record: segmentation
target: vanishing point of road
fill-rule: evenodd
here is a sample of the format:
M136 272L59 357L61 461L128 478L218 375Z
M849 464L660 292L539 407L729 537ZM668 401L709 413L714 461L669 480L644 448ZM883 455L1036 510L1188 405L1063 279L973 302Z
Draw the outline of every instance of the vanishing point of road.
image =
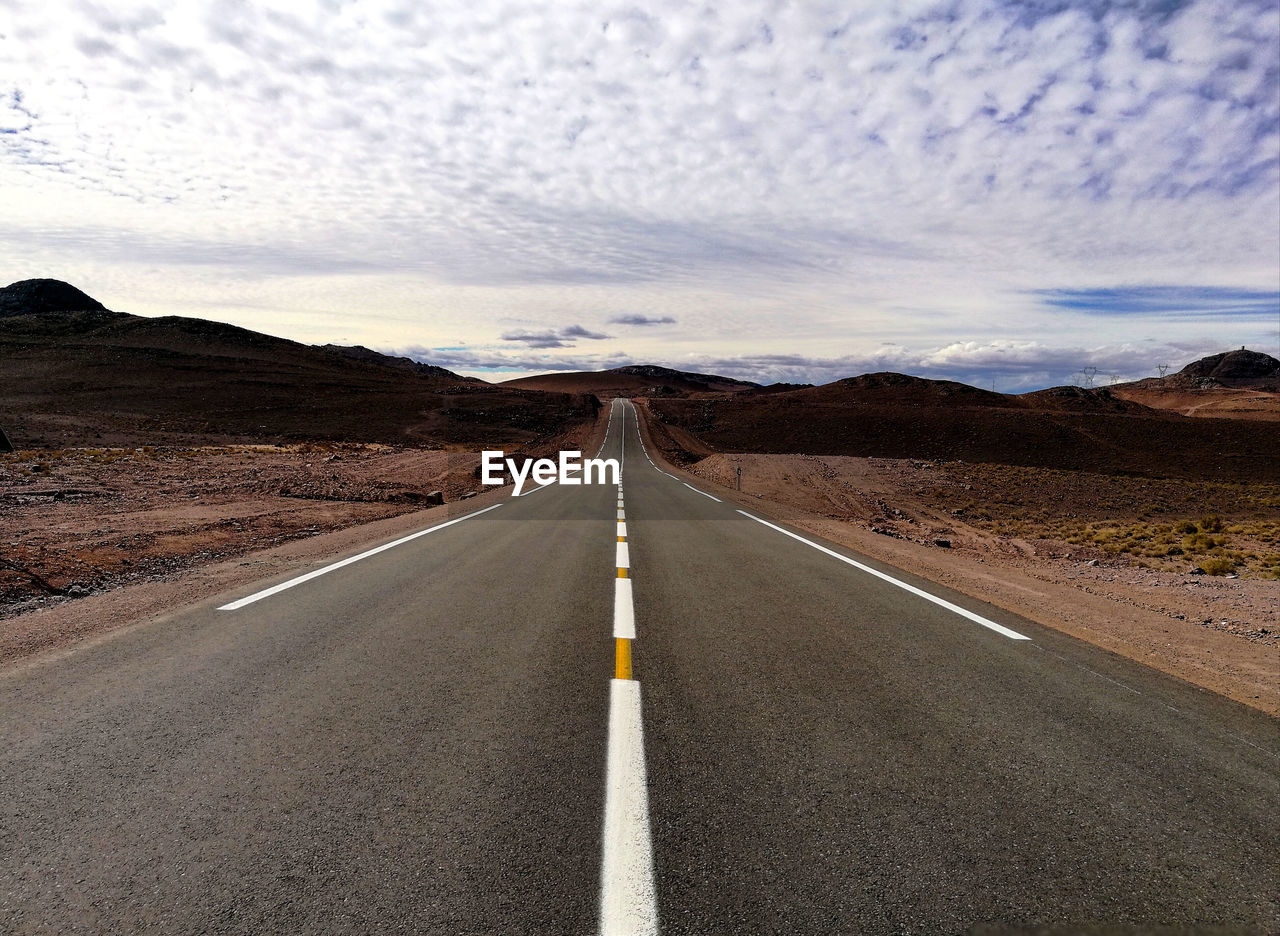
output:
M1280 722L1067 636L796 531L665 473L648 459L630 402L616 400L602 454L624 461L621 484L532 488L493 507L452 512L420 533L209 600L69 651L48 653L0 671L0 933L858 934L903 933L1280 933Z

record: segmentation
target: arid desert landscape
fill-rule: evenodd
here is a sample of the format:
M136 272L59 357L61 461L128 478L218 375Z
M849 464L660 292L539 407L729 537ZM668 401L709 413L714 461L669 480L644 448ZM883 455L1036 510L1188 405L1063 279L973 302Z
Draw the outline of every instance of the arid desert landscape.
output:
M119 610L93 616L91 599L156 583L174 585L222 562L247 570L263 550L323 551L331 534L480 496L479 450L498 446L533 456L589 447L602 436L604 404L621 395L638 401L646 436L669 465L814 532L1273 713L1280 712L1280 424L1280 362L1243 349L1196 361L1163 378L1102 388L1063 387L1018 396L896 374L865 375L819 387L757 384L653 366L528 378L493 385L363 349L315 348L193 319L150 320L108 312L71 286L46 283L5 289L0 335L5 427L16 451L0 455L0 652L11 658L120 624Z
M1280 936L1280 0L949 0L939 3L417 2L325 0L188 3L2 0L0 21L0 735L0 934L799 936Z

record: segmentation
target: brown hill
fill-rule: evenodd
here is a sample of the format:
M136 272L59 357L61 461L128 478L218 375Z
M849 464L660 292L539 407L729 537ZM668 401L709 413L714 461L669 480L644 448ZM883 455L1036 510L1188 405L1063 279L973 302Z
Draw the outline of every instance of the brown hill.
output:
M1171 383L1188 383L1204 387L1210 383L1225 387L1242 388L1265 385L1272 389L1280 382L1280 360L1264 353L1251 351L1243 348L1207 357L1188 364L1171 379Z
M18 315L37 314L51 312L61 312L106 311L103 305L75 287L59 280L43 278L19 281L0 289L0 318Z
M754 394L764 395L810 388L815 385L804 383L792 383L778 382L772 384L751 388L742 392Z
M1018 407L1015 398L952 381L922 378L891 372L879 372L837 380L828 384L792 391L794 398L815 404L833 406L859 406L871 404L888 404L904 406L983 407Z
M1017 395L1016 399L1025 407L1033 410L1059 412L1127 413L1133 415L1156 416L1156 412L1141 403L1119 397L1108 388L1084 388L1076 386L1059 386Z
M518 378L503 382L501 386L525 389L593 394L603 398L622 396L671 397L713 393L729 393L757 389L758 384L714 375L686 372L656 365L628 365L610 370L583 372L566 372Z
M1253 425L1239 420L1195 421L1119 399L1107 391L1059 388L1016 396L994 393L958 383L875 373L812 388L766 395L744 394L699 400L677 399L650 401L650 412L676 432L692 434L699 446L722 452L789 453L956 460L1152 476L1207 478L1218 480L1280 480L1280 437L1258 433Z
M182 317L142 318L99 308L86 311L15 311L0 319L0 420L18 448L300 440L311 439L455 446L532 444L593 416L600 403L589 395L535 392L492 386L436 367L424 371L373 358L305 345L226 324Z
M1112 412L1154 415L1147 407L1117 398L1106 388L1055 387L1018 395L1003 394L952 381L916 377L892 372L880 372L838 380L826 385L789 388L782 384L774 393L794 392L794 398L825 406L863 406L871 404L925 407L942 407L953 410L976 408L1019 409L1052 412Z
M1187 416L1244 419L1259 421L1280 421L1280 361L1270 355L1241 349L1214 355L1192 362L1176 373L1162 378L1154 377L1114 386L1111 391L1119 398L1154 408L1176 412Z
M486 383L477 378L461 376L442 367L417 361L407 357L387 355L362 346L344 346L328 344L318 347L322 350L357 360L421 374L445 378L451 380L481 384Z

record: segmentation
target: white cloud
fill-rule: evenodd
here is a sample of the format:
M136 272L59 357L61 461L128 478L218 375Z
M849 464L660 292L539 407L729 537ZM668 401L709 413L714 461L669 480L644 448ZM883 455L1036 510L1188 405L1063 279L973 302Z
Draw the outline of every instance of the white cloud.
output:
M860 353L837 356L767 353L726 356L691 354L675 358L641 356L620 352L605 354L512 354L504 351L413 347L383 347L382 351L448 367L465 374L499 380L552 371L601 370L632 364L658 364L692 372L711 373L762 383L824 383L869 373L897 372L938 379L950 379L1013 394L1063 384L1101 386L1158 375L1160 365L1169 365L1174 372L1191 361L1223 350L1219 342L1208 339L1195 342L1155 342L1062 346L1029 341L959 342L947 346L917 348L888 344Z
M1069 345L1079 314L1042 305L1027 291L1153 284L1274 289L1280 254L1280 116L1274 91L1280 60L1274 3L1082 4L1051 13L1030 5L971 2L876 5L741 3L711 6L479 1L433 9L409 2L244 4L227 1L202 4L16 2L0 9L6 67L0 87L0 182L6 201L0 276L60 275L89 290L120 287L119 309L160 307L166 291L215 316L236 305L226 283L257 279L279 312L258 310L239 323L301 336L326 282L360 273L364 285L326 309L361 325L349 338L373 345L394 326L406 344L493 343L504 333L553 334L601 307L677 323L629 350L666 358L703 353L711 340L733 356L785 350L805 357L836 345L868 354L886 340L921 348L1000 340ZM1153 323L1114 317L1087 326L1117 346L1150 336ZM1219 326L1232 343L1272 340L1254 319ZM403 297L405 281L415 282L424 313Z
M608 320L612 323L633 326L654 326L675 324L677 320L669 315L657 316L649 316L638 314L627 314L613 317Z
M505 332L501 335L503 341L523 343L529 348L559 348L574 347L577 340L605 340L612 337L608 334L592 331L580 325L571 325L560 329L535 332L517 330Z

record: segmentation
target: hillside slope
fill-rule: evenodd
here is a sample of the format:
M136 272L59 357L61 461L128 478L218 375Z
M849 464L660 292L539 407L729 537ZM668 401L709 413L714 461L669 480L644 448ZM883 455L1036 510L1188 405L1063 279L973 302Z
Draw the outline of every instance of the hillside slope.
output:
M767 395L745 394L698 400L652 400L648 406L656 418L675 431L691 433L701 445L714 451L864 456L968 461L1139 475L1222 480L1280 480L1280 436L1258 433L1255 426L1240 420L1192 420L1121 399L1104 389L1057 388L1019 396L1000 394L948 381L934 381L894 374L872 374L816 387Z
M1260 421L1280 421L1280 361L1270 355L1241 348L1194 361L1175 374L1116 385L1110 389L1122 399L1188 416L1245 419Z
M0 318L18 315L26 315L53 312L102 312L107 311L102 304L70 284L55 279L39 278L15 282L0 289Z
M145 318L96 308L30 311L7 302L8 313L0 321L0 421L18 448L315 439L438 445L523 444L560 433L571 424L593 417L599 402L585 394L544 393L492 386L439 368L406 366L376 352L314 347L217 322L178 317ZM0 290L0 299L12 299L12 292Z

